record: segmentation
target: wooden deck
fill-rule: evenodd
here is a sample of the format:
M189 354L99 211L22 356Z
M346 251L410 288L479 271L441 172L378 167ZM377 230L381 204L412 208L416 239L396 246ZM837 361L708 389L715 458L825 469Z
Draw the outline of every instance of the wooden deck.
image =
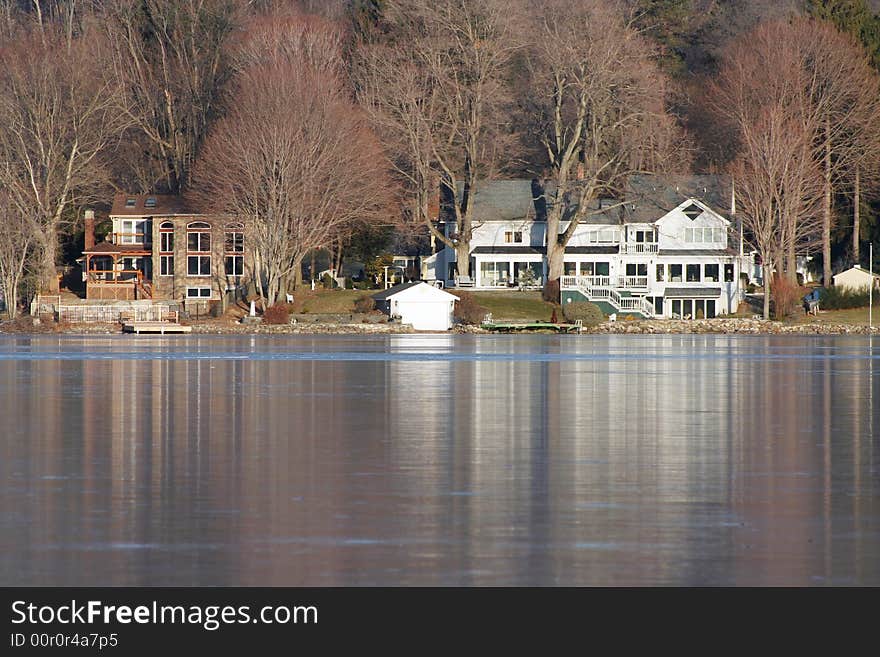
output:
M139 334L144 333L160 334L173 333L191 333L191 326L184 326L176 323L168 322L144 321L132 321L123 323L123 332Z

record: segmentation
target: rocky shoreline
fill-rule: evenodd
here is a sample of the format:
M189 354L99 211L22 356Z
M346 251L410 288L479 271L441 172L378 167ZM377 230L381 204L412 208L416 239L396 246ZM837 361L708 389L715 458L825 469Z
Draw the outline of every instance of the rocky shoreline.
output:
M595 327L585 327L581 334L709 334L780 335L867 335L869 331L867 325L836 324L815 322L793 324L755 319L735 318L728 319L718 318L706 320L653 320L605 322ZM419 333L408 326L390 322L350 322L347 317L332 321L299 321L294 324L280 325L252 324L233 324L216 322L192 323L192 334L240 334L249 335L298 334L348 334L359 335L410 334ZM45 323L38 325L18 321L0 323L0 333L17 334L121 334L120 324L55 324ZM492 332L477 326L457 325L450 332L460 334L489 334ZM872 333L880 335L880 327L875 326Z

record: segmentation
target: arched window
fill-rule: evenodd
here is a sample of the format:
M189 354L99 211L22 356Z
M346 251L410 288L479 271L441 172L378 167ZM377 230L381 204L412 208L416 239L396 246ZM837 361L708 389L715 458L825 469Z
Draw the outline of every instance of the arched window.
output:
M205 222L192 222L187 225L187 276L211 276L211 226Z
M174 224L170 221L161 222L159 229L160 243L159 253L160 267L160 276L172 276L174 273L174 258L173 254L174 240Z
M225 261L225 272L227 276L237 281L243 274L244 230L243 224L239 223L231 223L226 226L225 233L224 247Z

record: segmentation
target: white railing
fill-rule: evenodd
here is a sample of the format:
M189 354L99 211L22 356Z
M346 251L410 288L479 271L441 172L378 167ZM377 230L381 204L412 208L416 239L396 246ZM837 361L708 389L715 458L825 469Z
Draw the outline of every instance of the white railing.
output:
M626 289L635 288L648 288L648 276L625 276L623 277L619 277L617 287Z
M561 288L576 289L589 300L601 300L607 302L619 312L638 312L649 318L654 317L654 309L652 304L642 297L621 296L616 289L610 286L610 277L590 277L562 276L561 281ZM647 288L647 277L627 277L644 280ZM593 283L603 283L598 285Z
M658 253L658 243L627 243L620 245L620 252L627 254L654 254Z

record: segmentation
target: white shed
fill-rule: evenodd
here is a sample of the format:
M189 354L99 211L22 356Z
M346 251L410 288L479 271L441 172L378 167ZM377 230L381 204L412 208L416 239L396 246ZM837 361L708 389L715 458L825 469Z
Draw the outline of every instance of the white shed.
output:
M834 286L855 291L865 291L871 287L873 279L873 288L880 287L880 276L873 274L857 265L834 276L833 279Z
M448 330L452 327L454 304L459 298L449 293L423 282L409 282L372 295L378 306L391 317L399 316L402 324L410 324L417 330Z

